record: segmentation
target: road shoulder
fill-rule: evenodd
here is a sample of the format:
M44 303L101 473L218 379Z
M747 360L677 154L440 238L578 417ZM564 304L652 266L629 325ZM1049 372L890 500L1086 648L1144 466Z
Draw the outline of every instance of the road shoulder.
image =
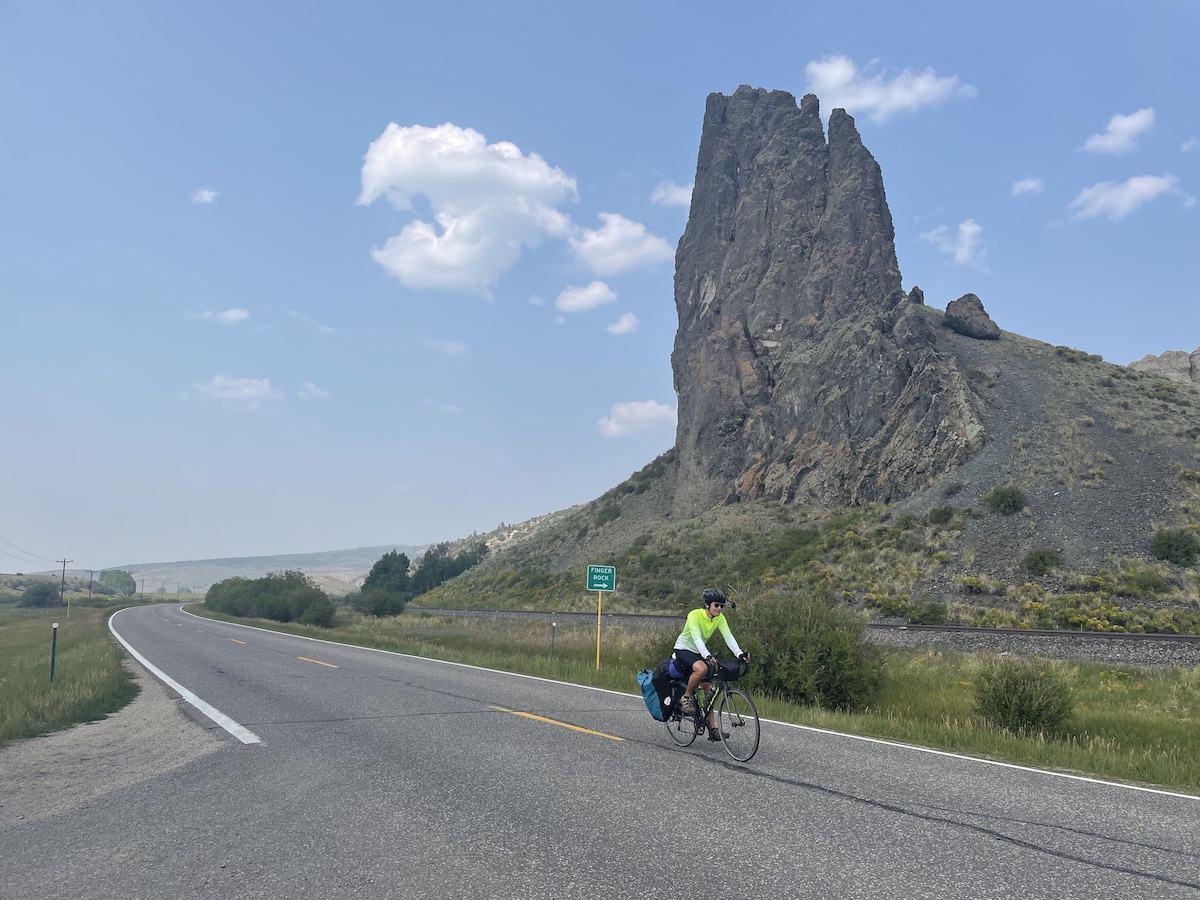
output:
M13 743L0 751L0 831L49 818L95 802L108 793L175 770L218 749L225 742L219 734L190 718L181 709L182 701L134 661L125 660L141 691L128 706L100 721L78 725L61 732Z

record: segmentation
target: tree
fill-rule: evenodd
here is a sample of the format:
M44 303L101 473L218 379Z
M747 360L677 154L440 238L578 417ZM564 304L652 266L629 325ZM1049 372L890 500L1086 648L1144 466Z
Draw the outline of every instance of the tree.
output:
M99 575L99 583L111 588L118 594L122 596L131 596L136 593L136 583L133 577L129 572L122 570L102 570Z
M24 591L18 603L19 607L35 607L42 608L60 605L60 594L59 587L49 582L39 582L32 585Z
M410 573L411 563L406 554L392 550L381 557L374 565L365 580L360 591L350 600L352 607L362 613L378 617L399 615L412 596Z
M415 596L424 593L474 566L487 554L486 542L480 541L451 557L449 543L444 542L426 550L416 571L411 578L412 592Z
M410 591L410 581L409 572L411 564L406 554L392 550L381 557L373 566L362 586L363 592L381 590L405 594Z

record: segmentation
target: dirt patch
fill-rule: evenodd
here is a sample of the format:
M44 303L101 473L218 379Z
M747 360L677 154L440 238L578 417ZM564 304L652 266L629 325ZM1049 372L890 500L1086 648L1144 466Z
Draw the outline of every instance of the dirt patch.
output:
M181 700L139 665L126 661L140 688L138 696L123 709L103 720L79 725L62 732L14 743L0 750L0 770L5 774L0 783L0 831L60 814L90 803L106 794L184 766L222 746L223 740L186 716L180 709Z

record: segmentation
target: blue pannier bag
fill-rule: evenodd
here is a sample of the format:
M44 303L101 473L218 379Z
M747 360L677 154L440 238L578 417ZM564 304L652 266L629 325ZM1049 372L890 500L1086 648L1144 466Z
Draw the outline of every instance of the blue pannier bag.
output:
M666 721L654 681L654 674L648 669L642 669L637 674L637 680L643 695L644 701L648 710L654 719L661 721Z

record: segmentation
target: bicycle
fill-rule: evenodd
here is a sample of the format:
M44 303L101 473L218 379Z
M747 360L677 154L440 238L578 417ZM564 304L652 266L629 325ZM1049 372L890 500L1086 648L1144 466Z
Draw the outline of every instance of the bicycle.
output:
M756 754L760 741L760 726L758 714L750 697L743 690L728 686L748 670L749 664L738 661L721 661L714 667L710 665L709 680L716 683L702 699L697 691L696 713L692 715L683 714L677 701L665 724L669 735L676 744L685 747L691 745L699 735L709 730L707 717L716 708L716 733L726 752L737 761L746 762ZM677 698L682 696L688 679L672 679L672 694Z

